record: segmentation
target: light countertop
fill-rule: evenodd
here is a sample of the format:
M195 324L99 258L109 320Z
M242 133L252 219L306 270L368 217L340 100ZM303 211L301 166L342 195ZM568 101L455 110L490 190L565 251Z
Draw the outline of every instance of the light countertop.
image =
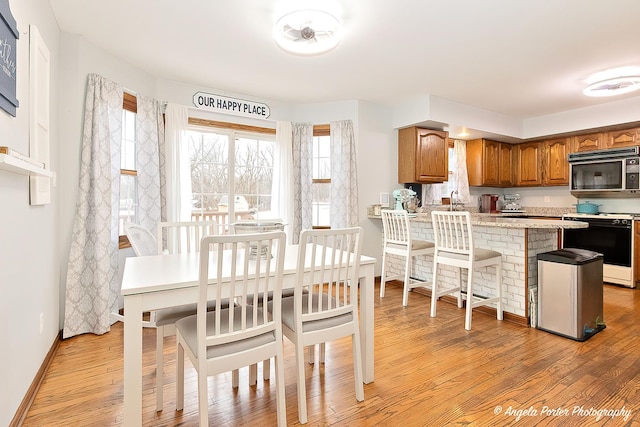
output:
M527 229L527 228L546 229L553 229L564 228L568 229L587 228L588 226L587 222L537 218L513 218L492 214L478 214L472 213L471 217L472 225L493 227ZM410 215L410 221L430 223L432 222L430 213L419 213ZM379 217L371 217L374 218L381 218Z

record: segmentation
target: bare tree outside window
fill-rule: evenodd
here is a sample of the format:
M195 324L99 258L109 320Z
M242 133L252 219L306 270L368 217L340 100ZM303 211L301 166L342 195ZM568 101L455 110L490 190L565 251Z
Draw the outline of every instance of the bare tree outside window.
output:
M257 218L262 212L266 217L271 208L271 198L274 160L274 140L270 135L240 133L234 131L222 132L189 131L189 147L192 171L193 217L213 218L221 222L225 213L234 213L234 220Z

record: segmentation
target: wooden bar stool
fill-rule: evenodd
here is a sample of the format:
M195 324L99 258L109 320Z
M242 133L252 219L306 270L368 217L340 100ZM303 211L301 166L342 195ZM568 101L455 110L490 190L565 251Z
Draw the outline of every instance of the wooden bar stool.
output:
M472 227L469 212L443 211L432 211L432 218L435 240L435 246L431 308L431 317L436 317L436 302L440 296L457 293L458 297L458 306L462 308L462 298L466 299L465 330L471 330L472 310L476 306L487 305L497 301L497 320L503 320L502 297L502 254L496 251L474 247ZM473 275L474 269L488 266L496 266L496 297L481 297L473 294ZM458 283L456 287L439 290L437 270L439 264L456 267L456 274ZM466 295L462 290L461 271L465 267L468 271Z
M411 262L413 257L424 255L430 255L434 253L434 243L429 241L415 240L411 237L409 221L406 210L381 210L384 234L382 270L380 290L380 298L384 297L385 285L387 281L403 278L404 282L403 295L403 306L407 306L408 302L408 293L410 289L417 287L426 287L428 282L419 281L411 278ZM387 254L395 255L405 257L405 268L404 275L387 276L385 272L387 259Z

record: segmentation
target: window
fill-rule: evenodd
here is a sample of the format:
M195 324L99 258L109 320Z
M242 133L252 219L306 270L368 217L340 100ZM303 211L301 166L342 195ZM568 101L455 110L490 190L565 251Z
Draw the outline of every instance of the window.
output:
M137 101L135 96L125 93L123 103L121 157L119 219L119 224L120 246L123 247L129 246L125 236L124 224L128 222L137 222L137 182L136 159L136 123Z
M330 132L329 125L319 125L314 126L313 137L313 165L312 188L313 197L312 206L312 228L330 228L330 214L331 206L330 202L331 190L331 163L330 140Z
M188 132L190 157L192 176L192 219L216 220L219 224L229 224L241 219L278 218L280 214L271 211L272 186L275 148L275 130L249 127L233 128L205 128L200 126Z

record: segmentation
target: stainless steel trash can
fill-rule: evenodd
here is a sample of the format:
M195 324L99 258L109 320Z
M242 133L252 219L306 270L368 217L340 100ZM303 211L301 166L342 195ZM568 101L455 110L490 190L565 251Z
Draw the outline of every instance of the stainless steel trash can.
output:
M559 250L543 253L537 255L538 268L538 311L537 328L583 342L605 327L603 316L603 255L599 253L581 249L565 248Z

